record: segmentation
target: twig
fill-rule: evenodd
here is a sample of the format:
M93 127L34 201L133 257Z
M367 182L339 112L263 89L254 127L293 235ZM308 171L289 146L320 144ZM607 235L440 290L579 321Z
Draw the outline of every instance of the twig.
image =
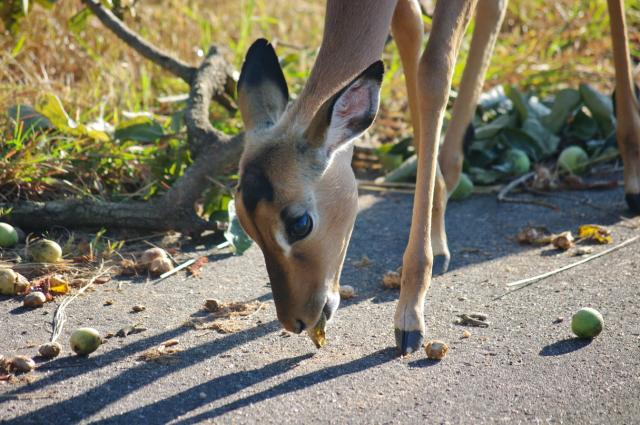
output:
M179 271L184 269L194 263L198 259L190 259L173 269L160 275L159 278L154 282L157 283L171 276Z
M88 283L79 290L73 295L64 299L56 310L53 319L53 330L50 342L55 342L61 334L64 324L66 321L66 315L65 311L68 305L91 286L92 286L96 279L108 273L112 269L103 270L103 265L102 263L99 269L94 276L90 279Z
M196 72L196 68L191 66L172 56L167 52L163 51L142 38L135 32L129 28L109 10L101 5L99 1L95 0L83 0L83 2L103 24L124 42L143 56L170 72L184 80L185 82L190 83Z
M640 239L640 235L637 235L615 246L605 250L599 253L595 254L573 263L539 275L506 284L509 287L520 286L515 290L509 291L493 299L498 300L511 293L538 282L546 278L575 267L620 249Z
M557 206L546 202L532 199L521 199L507 196L510 191L521 184L522 184L534 176L535 174L534 172L530 172L519 177L508 184L501 189L497 196L498 201L501 202L527 204L535 205L555 210L560 210Z

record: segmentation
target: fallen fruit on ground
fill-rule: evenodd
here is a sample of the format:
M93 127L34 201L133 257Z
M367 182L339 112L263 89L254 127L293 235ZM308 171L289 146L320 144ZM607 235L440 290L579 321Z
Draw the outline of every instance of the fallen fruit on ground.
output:
M56 358L60 353L63 347L57 342L48 342L40 346L38 351L41 356L47 359Z
M344 286L340 286L339 292L340 296L341 299L346 300L353 298L355 295L355 290L352 286L348 285L342 285Z
M75 329L70 338L70 344L72 349L76 354L85 356L95 351L102 344L102 339L97 330L87 327Z
M4 268L0 268L0 295L14 295L17 293L16 288L16 283L18 279L17 273L15 273L12 269Z
M36 366L35 362L30 357L22 355L18 355L13 357L9 360L10 368L15 370L18 372L25 373L29 372L35 368Z
M445 342L438 340L432 340L427 343L425 347L425 351L428 358L434 360L440 360L444 358L447 354L449 347Z
M170 259L165 257L158 257L151 261L149 268L149 272L155 275L160 275L169 271L173 270L173 265Z
M37 291L33 291L35 292L31 292L24 297L23 303L24 307L33 308L41 307L47 301L46 296L43 292Z
M565 231L560 234L555 236L552 241L553 246L557 248L565 251L569 249L574 246L574 239L572 233L569 231Z
M62 257L62 250L60 246L54 241L46 239L43 239L36 242L29 247L29 254L33 261L40 263L55 263L59 261Z
M30 282L29 281L26 277L19 273L16 273L17 277L17 279L15 283L15 290L16 294L22 293L26 291L30 286Z
M161 248L155 247L146 250L142 255L139 262L144 265L149 264L153 261L159 258L168 258L166 251Z
M516 175L521 175L528 172L531 166L529 158L525 152L519 149L509 149L505 155L505 159L511 166L512 173Z
M383 277L383 287L390 289L395 289L400 288L401 284L401 274L397 271L387 271Z
M603 330L604 322L603 318L600 312L592 308L581 308L572 318L571 325L573 333L580 338L592 338L598 336L601 332Z
M558 158L558 166L559 168L572 174L582 174L586 169L586 164L589 158L586 152L580 146L569 146L562 151Z
M0 247L7 248L14 247L18 242L18 233L14 227L7 223L0 223Z
M473 193L474 189L474 185L470 178L464 173L461 173L460 179L457 186L451 194L449 199L456 200L460 200L464 199L468 197Z
M323 311L320 318L316 324L312 329L308 329L307 333L318 349L325 345L326 341L326 335L325 330L327 321L325 315Z

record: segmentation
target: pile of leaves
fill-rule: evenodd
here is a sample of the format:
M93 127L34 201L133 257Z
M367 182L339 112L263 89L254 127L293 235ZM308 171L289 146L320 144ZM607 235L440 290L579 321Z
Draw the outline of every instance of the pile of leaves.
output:
M569 146L578 146L589 155L588 164L618 158L615 134L616 123L612 99L586 84L581 84L578 89L569 88L558 91L554 96L541 100L535 94L522 92L513 86L499 86L482 94L474 117L465 137L464 150L465 157L463 170L475 184L487 185L510 179L527 171L529 166L524 169L516 169L510 153L514 150L523 152L532 164L548 164L554 162L561 150ZM394 143L383 144L376 149L383 167L389 171L406 164L413 159L414 151L410 138ZM406 175L411 179L415 178L415 171Z

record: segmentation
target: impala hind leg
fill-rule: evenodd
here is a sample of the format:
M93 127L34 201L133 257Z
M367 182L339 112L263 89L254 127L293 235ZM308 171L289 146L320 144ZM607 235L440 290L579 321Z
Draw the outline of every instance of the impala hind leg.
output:
M624 166L624 176L625 198L632 212L640 215L640 107L639 102L635 95L631 64L629 51L623 0L608 0L608 6L610 21L615 70L616 90L617 140Z
M411 353L421 347L424 337L424 303L426 292L430 282L433 262L433 253L431 243L431 218L437 166L438 141L451 82L455 62L465 29L469 21L476 2L471 0L449 0L437 2L434 14L432 30L426 47L419 64L417 76L419 116L420 120L418 138L419 147L416 191L414 199L411 230L407 247L403 256L403 266L400 298L397 306L394 320L397 345L402 355Z
M431 235L434 258L433 270L434 274L445 273L448 269L450 255L448 247L445 224L445 214L448 196L455 188L459 180L462 169L463 159L463 144L466 130L474 115L477 103L483 87L485 76L502 23L506 12L507 0L479 0L476 9L476 21L470 48L470 53L463 74L458 96L454 104L451 121L448 126L439 157L439 165L441 172L437 173L433 205L433 214Z
M416 152L419 153L420 146L417 140L420 133L420 125L418 101L418 86L417 82L422 40L424 31L424 27L421 14L420 6L417 0L401 0L397 3L392 22L392 30L399 52L404 72L415 144ZM444 207L446 203L447 192L442 175L438 169L437 173L434 200L434 217L443 217L442 226L435 222L432 228L432 249L434 257L433 271L444 273L448 267L450 256L444 226ZM444 199L445 204L439 201Z

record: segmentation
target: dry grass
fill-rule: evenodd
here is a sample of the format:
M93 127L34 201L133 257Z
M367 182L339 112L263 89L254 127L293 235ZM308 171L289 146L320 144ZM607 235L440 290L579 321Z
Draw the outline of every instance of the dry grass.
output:
M98 114L100 106L116 115L121 110L163 110L156 100L157 96L179 92L187 88L184 84L164 73L123 45L94 19L90 19L87 28L77 35L69 29L67 21L83 7L78 0L59 2L52 12L38 8L27 17L23 26L26 43L16 58L11 54L16 38L4 37L0 43L1 58L0 69L1 93L0 108L19 102L32 103L39 92L50 89L62 97L72 114ZM320 42L323 24L323 1L294 2L290 0L220 0L207 2L202 0L142 1L136 18L127 17L127 23L155 43L194 63L211 42L227 47L226 56L238 68L249 42L258 37L267 37L279 44L278 51L287 64L287 73L293 92L298 91L313 62L316 49ZM579 82L590 82L610 89L613 74L605 2L564 0L556 2L526 1L511 1L487 84L511 83L523 86L536 85L548 90L558 85L575 85ZM636 56L640 54L640 5L637 0L627 1L627 15ZM404 98L401 73L394 66L395 48L389 47L385 57L395 74L388 79L391 98Z
M159 116L169 116L183 105L158 102L160 96L183 93L188 89L185 84L139 56L112 35L94 18L89 19L84 30L76 33L70 29L69 20L83 8L79 0L59 1L51 11L36 7L24 21L21 33L14 37L4 34L0 40L0 139L0 147L16 133L9 120L1 116L7 107L20 103L33 105L41 92L51 91L61 98L70 116L82 122L88 122L102 117L111 124L118 124L124 111L150 111ZM276 43L292 93L299 91L310 70L322 36L324 2L281 0L141 0L135 17L126 16L125 22L151 41L191 63L196 63L212 42L223 47L226 58L238 69L248 45L257 37L266 37ZM600 0L525 1L512 0L487 79L486 88L502 83L534 88L544 94L565 86L577 86L579 82L589 82L606 91L613 89L613 72L606 3ZM62 138L51 152L45 151L38 162L24 154L41 148L48 141L34 138L16 144L27 148L8 161L24 163L1 174L2 180L20 182L19 190L46 200L45 192L59 193L50 178L62 175L80 188L65 189L72 196L88 193L105 197L109 192L134 193L146 198L171 183L179 172L167 172L181 155L178 140L140 155L123 146L108 143L97 145L91 139L79 143ZM383 90L382 114L372 134L380 141L398 140L411 134L406 122L407 103L402 74L395 46L391 42L383 55L388 69ZM627 16L633 56L640 60L640 0L627 0ZM211 119L224 130L239 131L241 124L238 116L231 118L219 108L213 108ZM62 153L66 155L57 167L45 159ZM18 188L2 190L10 198L27 198L14 193ZM454 88L462 72L462 61L456 69ZM149 162L154 160L160 171L149 171Z

